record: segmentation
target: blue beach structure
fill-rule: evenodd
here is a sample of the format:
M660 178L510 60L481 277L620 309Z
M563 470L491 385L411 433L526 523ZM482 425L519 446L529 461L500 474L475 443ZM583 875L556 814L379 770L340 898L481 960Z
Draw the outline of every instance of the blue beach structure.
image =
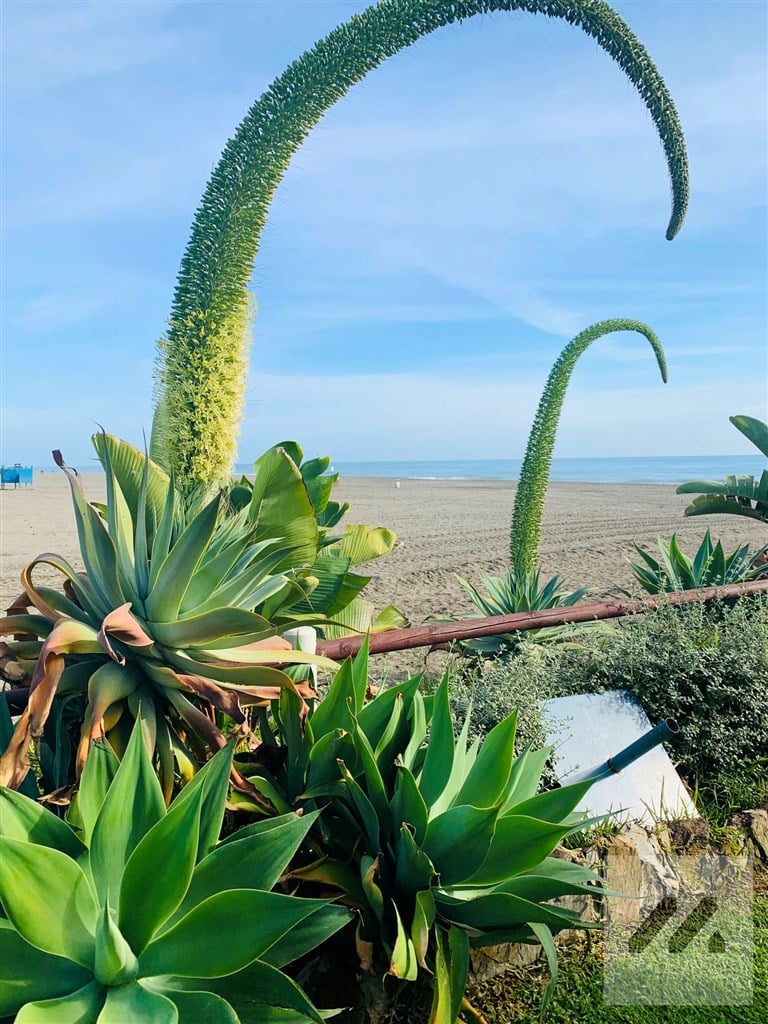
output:
M33 482L33 466L22 467L19 463L11 467L0 467L0 486L3 490L8 485L12 485L17 488L20 485L31 486Z

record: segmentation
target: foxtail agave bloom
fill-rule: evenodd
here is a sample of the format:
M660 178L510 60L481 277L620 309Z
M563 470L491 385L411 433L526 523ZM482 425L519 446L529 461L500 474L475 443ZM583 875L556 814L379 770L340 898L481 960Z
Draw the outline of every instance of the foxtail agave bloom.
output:
M77 796L66 823L31 799L9 789L0 790L0 861L0 899L5 916L0 919L0 1017L15 1014L16 1024L59 1024L64 1021L97 1024L238 1024L241 1019L264 1021L297 1019L322 1023L323 1017L281 968L329 937L347 922L350 913L324 902L271 892L317 816L289 814L251 825L218 842L228 790L232 743L218 753L182 791L167 810L144 740L142 726L136 723L120 764L108 743L97 743L86 765Z
M271 701L286 687L302 699L312 694L308 683L295 683L279 666L313 663L333 668L333 662L291 649L272 622L280 607L303 597L307 591L288 570L312 563L317 549L317 528L310 504L302 517L283 507L280 480L297 472L288 456L275 455L275 470L265 485L240 512L223 516L221 494L190 510L166 475L137 450L103 434L95 440L106 473L107 501L101 513L86 500L78 475L57 458L70 483L85 574L56 554L42 554L22 574L24 594L0 625L0 632L38 637L38 653L30 687L29 703L0 762L0 784L17 787L29 769L28 748L40 735L55 694L87 689L88 703L78 758L80 771L92 743L107 734L117 751L124 750L134 719L141 718L154 749L166 801L170 800L175 771L188 778L202 745L215 750L226 743L214 711L246 729L245 707ZM42 564L64 575L64 594L36 583L32 574ZM279 631L308 622L305 616L300 621L282 620ZM270 619L251 610L261 604L272 609Z

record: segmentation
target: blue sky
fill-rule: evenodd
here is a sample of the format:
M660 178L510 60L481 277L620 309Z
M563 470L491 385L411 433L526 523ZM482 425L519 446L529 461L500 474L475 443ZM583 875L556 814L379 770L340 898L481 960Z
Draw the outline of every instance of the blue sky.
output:
M731 454L753 451L726 419L735 412L767 417L766 8L762 2L633 0L615 5L650 51L671 89L687 136L692 168L692 200L687 223L674 243L664 241L670 201L662 151L642 103L610 59L578 29L537 16L502 13L443 29L387 62L336 105L294 159L273 205L252 283L259 303L240 456L245 461L288 436L334 460L520 457L548 369L567 340L590 323L612 315L644 319L657 331L667 351L671 383L662 386L645 340L621 334L597 342L579 363L565 404L556 456ZM2 460L49 464L55 446L74 464L87 462L94 423L138 443L151 425L151 368L194 210L222 147L250 105L293 58L365 4L354 2L5 2L3 15L4 75L3 419Z

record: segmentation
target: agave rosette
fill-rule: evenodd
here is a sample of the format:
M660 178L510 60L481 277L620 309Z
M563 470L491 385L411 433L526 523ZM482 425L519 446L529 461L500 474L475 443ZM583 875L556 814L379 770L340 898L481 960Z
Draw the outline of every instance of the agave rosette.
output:
M0 1016L15 1014L17 1024L59 1024L65 1020L85 1024L247 1024L275 1021L323 1021L323 1017L281 968L329 937L348 921L349 913L322 900L303 899L272 891L317 816L290 814L250 825L218 841L227 798L233 744L218 752L167 808L144 741L142 725L136 724L120 764L108 742L96 744L83 772L80 788L65 821L18 792L0 788L1 917ZM235 918L238 932L233 942L224 939Z
M468 971L470 947L517 941L541 943L549 957L554 982L557 967L553 932L586 926L575 911L550 902L565 895L598 895L603 882L595 873L552 855L564 837L591 823L574 810L594 780L539 793L540 780L551 749L515 753L516 714L507 717L480 742L468 743L468 720L459 736L455 737L445 680L434 695L422 696L418 677L384 690L368 701L367 644L353 661L344 663L324 697L303 719L296 695L284 690L269 719L261 709L263 748L236 758L240 769L281 811L324 808L313 835L324 857L290 872L293 879L343 894L342 899L362 912L357 946L364 968L382 962L389 973L409 981L425 975L435 980L431 1024L457 1020ZM274 757L274 746L284 748L285 757Z
M306 592L312 581L305 584L290 570L311 564L317 547L317 528L310 504L302 517L292 515L304 488L290 457L275 452L270 471L246 508L222 514L223 494L184 503L169 478L147 458L128 444L103 434L93 438L106 473L107 501L101 512L86 500L79 476L56 457L70 482L84 573L56 554L43 554L26 567L22 575L24 594L0 625L0 631L33 638L20 641L28 658L37 651L27 707L0 762L0 783L16 787L29 769L28 744L39 737L55 694L87 688L88 702L77 761L80 771L91 743L107 733L117 750L124 749L134 718L141 717L153 742L165 796L169 800L176 767L184 777L194 770L194 758L186 738L194 734L214 750L226 742L213 713L222 713L238 725L246 725L244 707L270 701L287 687L303 698L312 694L309 682L295 683L279 666L311 663L333 668L332 662L291 648L267 616L251 611L257 604L270 609L271 615ZM64 594L35 582L32 573L41 564L56 569L65 577ZM282 617L280 632L297 623Z

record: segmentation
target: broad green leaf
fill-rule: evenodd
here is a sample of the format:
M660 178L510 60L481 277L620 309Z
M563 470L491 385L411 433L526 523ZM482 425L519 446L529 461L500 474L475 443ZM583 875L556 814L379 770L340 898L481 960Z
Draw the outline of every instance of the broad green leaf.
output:
M544 748L532 752L528 746L521 754L513 764L507 787L507 797L501 809L503 815L509 807L519 804L535 795L538 789L542 773L552 752L552 748Z
M151 626L152 634L159 643L167 646L182 648L194 646L203 648L212 643L225 638L229 640L228 647L236 647L242 643L249 643L275 635L278 631L274 625L261 616L241 608L219 608L213 611L182 618L172 622L152 622Z
M91 972L70 960L43 952L26 942L7 919L0 918L0 994L0 1017L13 1015L27 1002L53 999L75 991L89 982L92 977Z
M749 440L759 449L762 454L768 457L768 424L753 417L742 415L729 417L730 422Z
M178 1024L179 1017L176 1005L167 996L143 986L139 981L107 989L104 1006L95 1024L151 1024Z
M93 828L90 847L90 868L96 887L102 898L117 904L123 870L133 851L147 832L164 817L166 811L162 791L146 750L142 735L141 725L137 722L134 726L124 757L119 766L105 798Z
M325 905L325 901L307 900L254 890L236 889L217 894L199 905L146 948L140 958L140 972L142 976L173 974L183 977L218 977L238 971L262 955L289 930L320 907ZM227 934L233 921L237 921L237 942L207 942L207 937Z
M228 792L234 742L230 741L227 745L217 752L192 778L183 788L172 804L174 808L180 808L188 801L195 800L198 790L202 791L198 846L196 861L199 862L216 847L223 820Z
M89 969L93 967L94 937L97 920L97 907L87 880L77 863L60 851L7 838L0 838L0 900L8 918L23 938L37 948L53 955L67 958Z
M395 878L396 886L399 892L414 894L420 890L428 888L435 875L435 868L432 862L425 852L417 846L411 831L408 826L403 824L395 838Z
M519 803L512 803L505 807L504 814L522 815L556 824L562 824L594 784L594 780L590 779L583 782L563 786L537 795Z
M506 814L497 820L494 834L485 857L475 870L467 873L460 880L472 885L496 884L520 872L528 871L550 854L560 841L575 828L572 824L566 825L552 823L517 814Z
M170 550L159 570L145 602L147 617L154 622L167 622L175 619L191 579L213 534L219 513L221 499L218 495L191 522Z
M305 1024L309 1021L323 1024L323 1018L294 981L271 966L260 961L256 961L241 971L211 983L206 981L206 987L212 988L231 1002L243 1024L266 1024L273 1020L288 1024ZM270 1007L280 1007L285 1013L275 1017L270 1016ZM294 1017L284 1011L293 1011L298 1015ZM179 1024L188 1024L180 1020Z
M492 729L483 741L477 759L455 799L455 804L468 804L478 807L488 807L496 805L507 787L515 755L515 737L517 721L517 710Z
M428 888L416 894L413 920L411 928L411 938L418 963L422 968L427 969L426 959L429 947L429 942L436 915L436 909L433 895Z
M552 933L547 925L541 923L531 922L530 926L540 943L546 955L550 972L550 978L543 996L540 1011L542 1018L554 993L558 976L558 964L557 951Z
M0 790L0 835L21 841L57 850L76 860L86 849L69 826L36 801L13 790L3 787Z
M441 682L436 694L431 722L430 735L423 767L418 780L421 793L427 805L432 805L440 796L450 776L453 765L455 744L453 725L449 704L447 678Z
M422 846L433 863L443 885L450 885L467 878L480 867L487 855L494 835L497 814L495 810L481 809L469 806L454 806L429 822Z
M359 825L367 841L367 851L370 856L376 856L380 850L381 838L381 823L377 815L375 808L362 788L356 781L343 763L340 764L345 792L348 796L348 802L354 810Z
M394 794L392 802L392 814L395 826L399 828L400 824L407 823L413 829L415 839L418 844L422 842L427 828L428 816L428 809L411 772L404 765L398 765Z
M434 891L439 913L443 918L472 929L488 931L495 929L506 931L524 925L530 926L531 922L543 923L555 931L584 925L577 912L545 904L540 904L506 893L497 892L493 889L474 900L449 900L438 890Z
M180 804L172 804L167 814L148 831L133 851L125 867L120 888L119 912L119 927L134 951L140 954L157 930L174 912L186 895L195 866L198 846L201 809L203 792L199 787L193 797Z
M352 670L355 701L353 707L353 711L355 715L359 714L365 703L368 684L368 674L370 641L367 635L363 640L360 648L352 661Z
M341 729L352 732L354 724L351 708L355 707L356 701L355 679L352 662L347 660L341 666L331 683L325 695L318 703L311 717L313 735L316 741L331 731Z
M241 1024L240 1019L228 1001L215 993L204 991L189 991L169 990L163 993L176 1007L178 1014L178 1024ZM153 987L154 992L158 990Z
M319 948L325 941L355 918L354 914L345 908L335 905L328 905L320 908L289 930L262 955L261 960L275 967L280 968L302 956Z
M318 544L317 524L312 503L300 471L285 449L275 448L265 453L254 465L255 475L248 517L255 527L258 540L279 538L285 556L279 567L279 571L313 564L317 554Z
M407 981L414 981L418 976L418 961L414 947L404 927L396 904L393 900L392 905L396 920L396 937L388 973Z
M267 830L261 830L239 839L236 831L227 843L222 844L201 861L194 870L187 893L174 916L175 920L212 896L229 889L253 889L269 891L280 877L316 819L320 812L311 812L300 816L295 814L283 816L278 826Z
M68 995L57 998L27 1003L19 1012L15 1019L15 1024L91 1024L102 1019L98 1013L104 1002L104 989L96 983L90 983ZM132 1024L132 1022L125 1020L120 1024Z
M111 909L108 904L103 904L96 932L95 943L94 975L97 981L106 986L115 986L125 984L134 980L137 974L138 964L135 954L114 921Z
M381 527L374 528L366 525L350 525L346 528L339 547L339 554L343 557L348 558L352 565L358 565L388 554L393 550L397 540L397 535L388 529Z
M151 509L150 519L159 522L162 515L169 485L169 477L158 465L129 443L108 434L98 433L91 438L100 460L105 467L107 453L112 470L134 518L134 523L137 527L139 510L144 503ZM146 474L146 495L145 502L140 502L143 487L141 479Z
M403 699L405 706L409 706L421 682L421 677L417 676L381 691L361 709L357 717L360 726L375 749L390 720L394 706L399 697Z
M392 818L388 795L376 757L367 738L356 720L353 720L352 735L362 771L362 778L365 784L365 791L376 813L379 824L379 834L386 834L391 830Z

